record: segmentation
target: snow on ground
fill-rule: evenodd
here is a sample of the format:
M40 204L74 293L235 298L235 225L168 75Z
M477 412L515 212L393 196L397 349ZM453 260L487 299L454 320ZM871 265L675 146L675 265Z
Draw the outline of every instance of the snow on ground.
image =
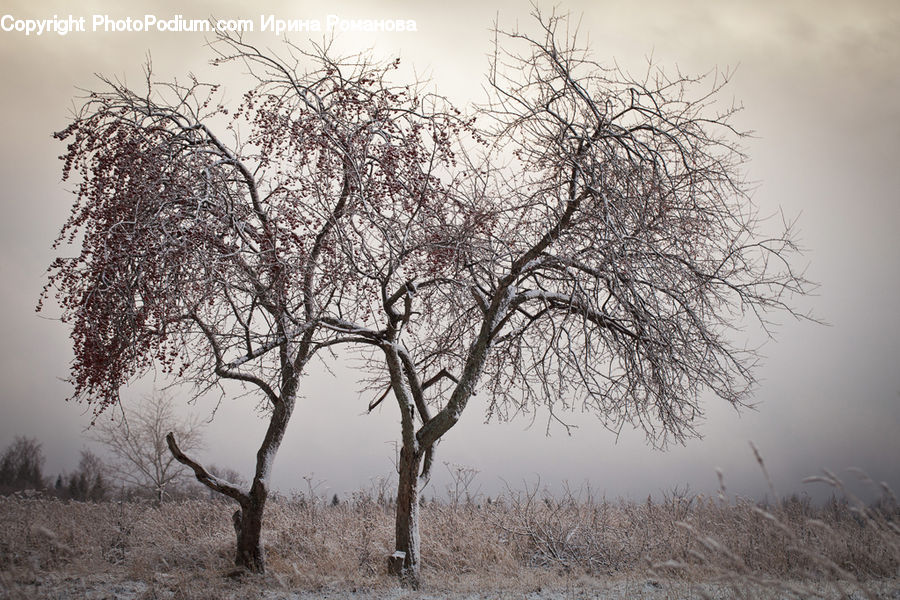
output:
M647 578L635 579L581 580L565 587L521 589L506 589L475 591L435 590L413 591L389 585L375 589L348 588L340 584L319 586L315 589L292 591L284 588L275 576L247 581L236 581L223 577L218 585L211 585L208 578L194 579L188 575L157 574L151 581L119 579L110 574L78 576L54 574L42 575L32 578L12 578L10 573L4 571L0 576L0 598L12 600L212 600L329 600L568 600L583 599L600 600L631 599L656 600L756 598L773 599L808 597L821 598L900 600L900 579L875 583L868 586L871 596L857 590L845 596L835 589L808 583L802 585L815 588L816 596L800 596L758 589L735 589L723 584L662 581Z

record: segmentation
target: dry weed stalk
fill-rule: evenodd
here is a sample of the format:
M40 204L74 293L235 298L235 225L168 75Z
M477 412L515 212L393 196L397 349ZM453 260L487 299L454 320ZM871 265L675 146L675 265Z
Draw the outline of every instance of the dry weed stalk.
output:
M838 494L821 507L814 506L809 497L792 495L769 506L740 498L729 501L721 472L718 501L707 499L698 501L698 510L673 524L689 534L695 545L681 557L653 564L653 570L669 574L700 569L706 580L728 588L736 598L756 598L762 592L777 593L779 598L825 598L830 597L880 599L873 582L896 579L900 573L900 512L895 495L885 483L880 484L881 498L870 506L850 491L838 477L826 470L824 475L806 478L803 483L824 482ZM759 450L751 442L751 447L773 498L779 497ZM866 474L856 470L861 480L871 486L876 485Z

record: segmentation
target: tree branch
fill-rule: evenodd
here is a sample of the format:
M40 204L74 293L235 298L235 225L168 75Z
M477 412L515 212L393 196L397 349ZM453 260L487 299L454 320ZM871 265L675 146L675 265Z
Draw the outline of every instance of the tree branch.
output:
M198 480L211 489L234 499L239 502L242 506L248 504L250 499L248 495L233 484L216 477L208 472L203 466L188 457L181 451L176 442L173 433L169 432L166 437L167 444L173 456L181 463L193 470Z

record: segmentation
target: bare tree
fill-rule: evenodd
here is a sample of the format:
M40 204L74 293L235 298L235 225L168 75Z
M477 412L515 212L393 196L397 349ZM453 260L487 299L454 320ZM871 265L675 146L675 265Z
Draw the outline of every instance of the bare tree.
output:
M115 458L110 467L112 475L125 484L136 488L152 496L159 503L190 475L169 451L166 438L170 432L177 436L181 448L188 452L193 452L203 447L202 427L196 418L187 421L176 416L172 398L162 392L155 392L144 397L142 402L133 409L123 408L121 421L102 420L95 423L93 436L94 440L104 445Z
M174 458L191 468L204 485L239 502L236 563L255 571L265 570L260 534L273 462L295 406L302 373L319 350L357 337L348 325L372 310L378 283L360 273L344 256L378 251L368 247L347 248L345 232L377 225L372 216L439 202L442 188L430 171L448 162L443 132L451 116L440 115L414 88L392 86L387 79L398 63L378 64L363 55L336 60L320 47L308 52L286 45L284 59L230 37L216 42L217 62L239 61L250 70L254 83L237 107L229 109L219 100L218 87L191 78L185 83L155 83L148 67L145 91L135 91L116 81L104 80L105 89L89 95L70 125L56 136L69 142L63 176L75 178L76 203L56 245L78 241L80 253L54 261L42 301L54 293L71 328L75 355L71 373L75 397L93 402L99 411L118 402L118 388L154 368L196 385L201 393L231 380L253 391L269 419L248 490L214 475L180 448L174 431L166 437Z
M43 466L45 459L40 443L34 438L19 436L6 449L0 459L0 493L4 494L26 489L43 490L45 486L43 475Z
M536 15L537 35L498 30L496 51L490 74L491 100L479 110L487 152L460 157L460 172L444 204L440 226L419 217L397 219L393 227L381 227L379 242L359 243L384 249L377 258L351 256L381 286L380 316L348 326L383 355L371 355L375 386L388 386L370 407L392 392L401 408L401 431L395 553L390 568L413 587L419 584L418 493L432 462L435 445L458 422L472 397L481 389L489 417L507 418L542 407L560 424L562 411L579 407L596 414L615 433L628 424L645 431L649 442L661 446L694 436L701 392L708 390L738 408L748 401L757 354L744 350L735 332L753 318L768 332L771 311L799 316L789 301L810 289L807 280L790 265L796 250L789 225L767 236L768 224L758 218L741 177L740 133L730 124L735 108L720 105L719 92L727 80L669 76L652 65L641 77L593 62L564 17ZM410 260L430 231L430 263L416 264Z

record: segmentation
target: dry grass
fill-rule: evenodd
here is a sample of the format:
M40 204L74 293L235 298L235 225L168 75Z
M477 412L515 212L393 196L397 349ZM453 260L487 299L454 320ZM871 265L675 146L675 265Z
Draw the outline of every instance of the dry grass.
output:
M521 597L774 598L900 598L900 511L891 495L875 510L850 498L817 507L797 497L765 508L744 500L696 497L675 491L660 502L610 502L583 489L553 499L536 489L508 493L494 502L442 504L429 502L423 508L423 573L427 589L458 597ZM156 506L137 503L80 503L41 498L0 498L0 588L10 598L247 598L303 598L330 594L360 598L436 597L402 592L386 574L386 557L393 545L393 508L370 493L359 493L335 507L320 498L275 499L268 507L264 534L269 571L265 577L229 577L234 542L230 516L233 507L222 502L194 500Z

